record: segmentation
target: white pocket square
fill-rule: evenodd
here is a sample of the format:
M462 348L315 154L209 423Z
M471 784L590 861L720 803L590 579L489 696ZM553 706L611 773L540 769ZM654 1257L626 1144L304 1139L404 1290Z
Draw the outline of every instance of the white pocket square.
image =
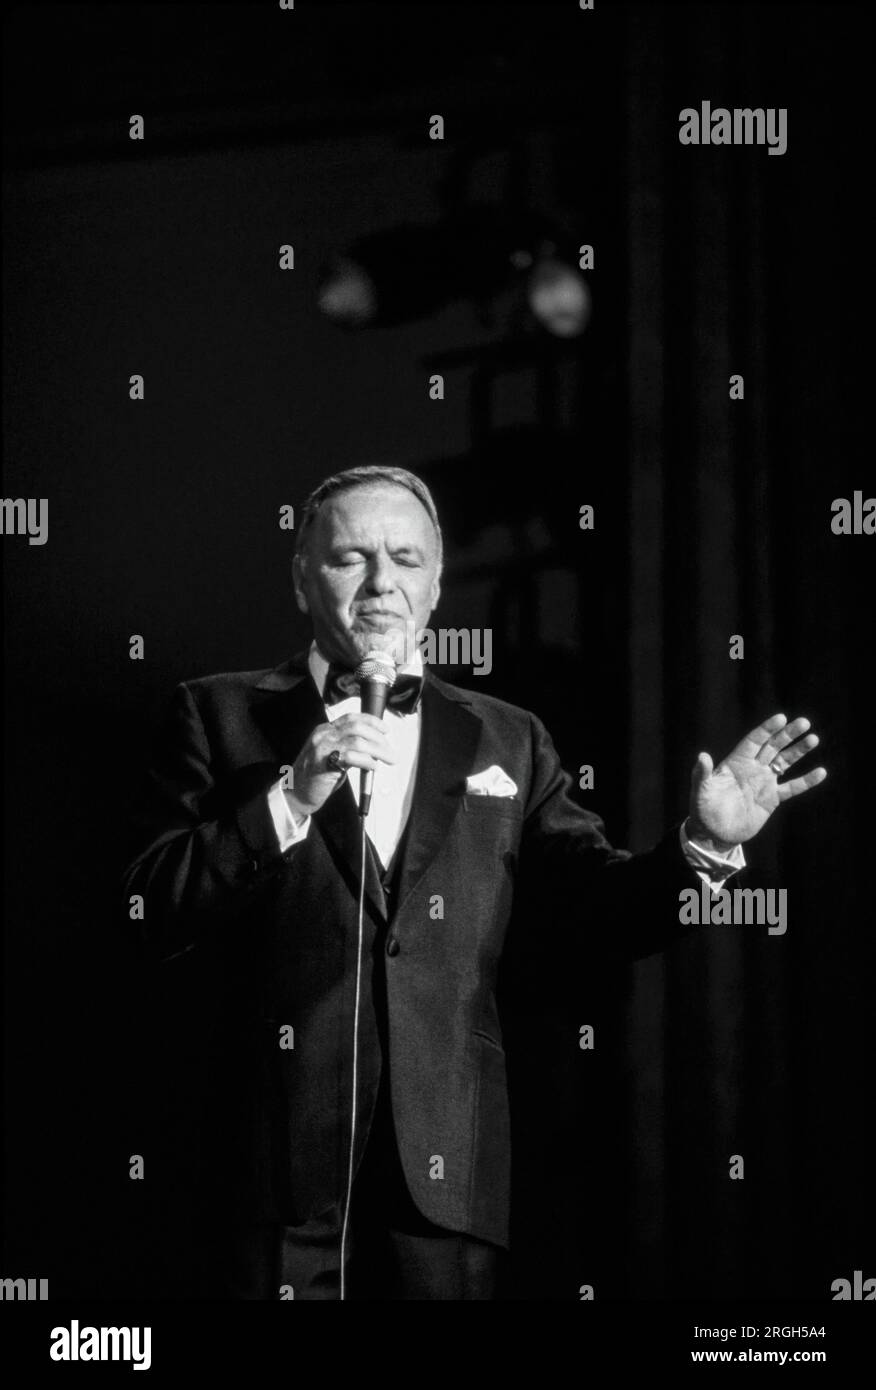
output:
M466 778L466 793L470 795L496 796L509 798L515 796L518 790L517 786L499 765L493 765L484 771Z

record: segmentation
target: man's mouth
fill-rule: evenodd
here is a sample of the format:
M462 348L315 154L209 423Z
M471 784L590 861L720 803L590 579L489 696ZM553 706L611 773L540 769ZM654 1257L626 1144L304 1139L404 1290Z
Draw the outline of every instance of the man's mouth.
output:
M400 623L404 624L404 619L401 615L385 610L371 610L364 612L360 612L357 616L358 620L363 622L377 625L389 622Z

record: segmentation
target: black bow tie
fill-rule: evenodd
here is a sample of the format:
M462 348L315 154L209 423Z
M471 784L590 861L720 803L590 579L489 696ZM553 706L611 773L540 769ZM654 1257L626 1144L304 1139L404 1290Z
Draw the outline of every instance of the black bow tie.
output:
M399 674L389 691L387 701L387 707L400 714L411 714L417 709L422 694L423 678L412 674ZM359 685L354 672L331 662L326 679L323 694L323 700L326 705L333 705L343 700L359 695Z

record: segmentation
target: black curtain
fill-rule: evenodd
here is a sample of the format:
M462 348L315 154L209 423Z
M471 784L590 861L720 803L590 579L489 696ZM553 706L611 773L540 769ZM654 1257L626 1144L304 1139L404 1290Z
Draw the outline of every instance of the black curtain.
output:
M860 997L874 960L862 870L873 823L866 792L873 755L861 742L865 681L855 631L873 580L866 538L831 534L831 501L866 486L860 324L869 279L859 231L861 95L855 51L859 12L835 9L827 39L821 8L690 7L629 11L627 48L629 314L630 572L628 825L632 842L648 841L685 802L687 772L701 746L718 753L768 712L805 713L819 731L831 778L808 802L791 803L750 849L747 885L787 889L789 924L785 937L718 927L634 971L625 1022L627 1119L636 1154L627 1178L621 1287L635 1296L823 1296L840 1267L853 1267L873 1239L873 1210L867 1192L866 1011ZM681 147L671 131L684 106L755 106L766 91L789 112L788 154ZM728 1180L732 1154L745 1157L745 1180ZM730 400L729 377L744 376L745 400ZM728 659L733 634L744 636L744 661Z

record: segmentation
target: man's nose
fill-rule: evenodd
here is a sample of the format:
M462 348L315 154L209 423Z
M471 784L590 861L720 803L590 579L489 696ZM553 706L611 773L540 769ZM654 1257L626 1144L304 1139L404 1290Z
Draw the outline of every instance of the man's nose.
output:
M370 563L366 579L366 585L370 593L386 593L392 591L396 584L395 567L390 559L386 557L375 557Z

